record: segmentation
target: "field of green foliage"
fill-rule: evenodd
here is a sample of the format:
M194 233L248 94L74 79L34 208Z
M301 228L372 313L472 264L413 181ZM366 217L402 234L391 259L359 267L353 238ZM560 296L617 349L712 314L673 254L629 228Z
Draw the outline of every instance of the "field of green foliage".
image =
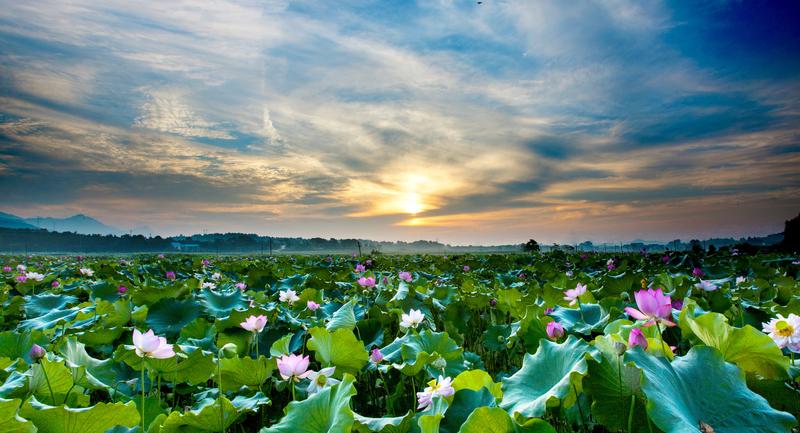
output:
M186 255L107 257L0 256L0 432L85 433L174 432L395 432L455 433L570 432L791 432L800 414L800 259L775 253L752 255L726 250L713 253L607 254L553 251L545 254L434 256L349 256L207 257Z

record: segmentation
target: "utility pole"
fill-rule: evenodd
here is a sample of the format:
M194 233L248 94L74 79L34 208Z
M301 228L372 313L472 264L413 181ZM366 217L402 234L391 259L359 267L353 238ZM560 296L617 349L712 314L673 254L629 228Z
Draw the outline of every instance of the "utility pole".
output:
M357 245L359 253L359 257L363 256L362 255L361 244L359 240L356 240Z
M273 239L271 235L269 238L269 256L272 257L273 253L273 248L272 239Z

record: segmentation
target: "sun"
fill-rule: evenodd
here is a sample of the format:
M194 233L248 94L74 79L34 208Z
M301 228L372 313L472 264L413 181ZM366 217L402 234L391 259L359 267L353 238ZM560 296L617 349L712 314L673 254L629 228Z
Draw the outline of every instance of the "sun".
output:
M414 215L421 212L426 208L422 202L420 195L416 192L411 191L404 194L402 201L402 208L404 212L410 214Z

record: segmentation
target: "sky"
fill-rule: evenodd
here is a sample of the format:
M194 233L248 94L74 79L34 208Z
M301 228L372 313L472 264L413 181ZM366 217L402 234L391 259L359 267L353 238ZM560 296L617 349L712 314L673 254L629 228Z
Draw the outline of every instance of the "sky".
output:
M25 217L87 214L122 229L146 226L152 233L169 234L232 231L287 236L355 237L382 240L432 239L455 244L517 244L531 238L544 242L690 239L781 232L784 222L800 210L800 1L670 1L632 0L578 1L342 0L338 1L248 0L188 1L0 0L0 210Z

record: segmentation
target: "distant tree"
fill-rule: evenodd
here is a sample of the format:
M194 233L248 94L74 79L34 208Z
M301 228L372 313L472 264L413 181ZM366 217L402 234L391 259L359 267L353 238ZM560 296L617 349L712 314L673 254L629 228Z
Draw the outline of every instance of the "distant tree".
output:
M530 239L529 241L524 244L523 245L523 251L530 252L538 252L540 249L538 242L533 239Z
M703 248L702 245L700 241L696 239L691 239L690 244L692 252L698 254L703 252Z
M787 251L800 251L800 213L798 216L785 222L785 228L783 234L783 239L780 245L780 249Z
M708 246L708 253L715 253L717 250L717 248L712 244Z

